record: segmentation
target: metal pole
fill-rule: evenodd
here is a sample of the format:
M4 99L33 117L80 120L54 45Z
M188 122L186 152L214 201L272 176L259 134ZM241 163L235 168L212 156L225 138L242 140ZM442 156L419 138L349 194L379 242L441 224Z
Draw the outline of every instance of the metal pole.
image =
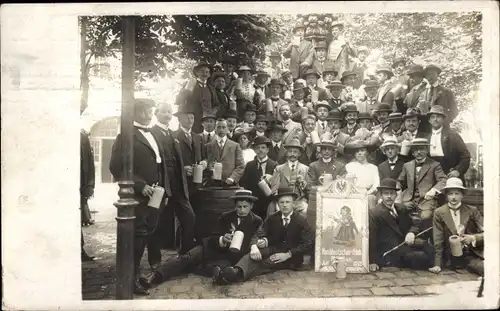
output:
M134 17L122 17L123 43L122 68L122 97L121 120L121 134L123 138L123 144L121 152L123 159L123 179L118 183L120 188L118 192L119 200L114 204L117 208L117 235L116 268L117 277L116 286L116 299L133 299L134 273L134 230L135 208L138 204L134 197L134 183L132 179L133 161L133 129L134 111L133 107L134 101L135 30Z

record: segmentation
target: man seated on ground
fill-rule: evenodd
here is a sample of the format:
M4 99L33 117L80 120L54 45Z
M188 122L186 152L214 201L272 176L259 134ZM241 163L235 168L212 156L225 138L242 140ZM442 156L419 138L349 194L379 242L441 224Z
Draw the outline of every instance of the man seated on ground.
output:
M388 178L382 180L378 189L381 194L382 202L377 204L375 208L369 210L369 267L370 271L376 271L383 266L405 267L413 269L427 269L432 265L433 255L433 247L423 239L416 237L419 231L419 227L413 224L409 212L404 205L395 203L398 189L396 180ZM403 242L406 242L402 246L389 253L386 253Z
M479 275L484 276L484 255L483 218L476 207L463 204L462 200L466 189L459 178L453 177L447 180L444 190L448 203L438 208L434 213L433 230L433 236L435 252L434 266L428 270L434 273L439 273L449 259L451 268L466 268L470 271ZM451 255L449 239L451 235L456 235L460 236L461 245L463 249L462 256L456 257Z
M303 263L303 255L311 251L313 246L314 238L314 233L311 228L305 217L294 212L294 200L298 197L292 188L280 188L276 196L277 203L280 211L268 217L262 226L255 235L252 240L250 253L242 257L236 265L224 269L221 274L221 280L230 283L247 280L253 277L278 270L300 268Z
M220 271L238 262L250 249L250 244L254 235L261 226L263 222L261 218L251 211L257 198L253 196L251 191L243 189L235 192L234 196L229 198L234 201L235 206L234 210L225 212L219 217L217 232L221 234L216 234L204 239L201 245L197 245L186 253L185 255L171 258L158 269L146 278L140 279L144 286L148 288L166 281L172 277L194 270L201 264L201 271L210 271L212 275L214 283L220 283ZM234 249L229 250L235 231L241 231L244 235L242 243L239 251L234 251Z

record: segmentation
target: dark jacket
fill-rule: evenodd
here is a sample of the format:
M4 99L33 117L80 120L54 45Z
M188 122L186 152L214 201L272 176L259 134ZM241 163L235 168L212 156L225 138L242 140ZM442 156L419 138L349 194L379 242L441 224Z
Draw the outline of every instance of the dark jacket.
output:
M81 130L80 135L80 149L81 153L80 162L80 192L82 197L88 198L93 191L95 187L95 168L93 152L89 137L87 133Z
M403 168L405 161L399 156L397 161L395 167L391 170L389 163L389 160L387 160L382 163L378 165L379 176L381 180L385 178L390 178L396 180L397 180Z
M441 135L441 142L443 150L444 158L440 162L440 163L446 175L448 173L452 170L456 170L461 173L459 177L463 179L465 174L469 168L471 156L469 151L463 140L459 134L453 130L443 127ZM432 134L429 134L428 138L429 142Z

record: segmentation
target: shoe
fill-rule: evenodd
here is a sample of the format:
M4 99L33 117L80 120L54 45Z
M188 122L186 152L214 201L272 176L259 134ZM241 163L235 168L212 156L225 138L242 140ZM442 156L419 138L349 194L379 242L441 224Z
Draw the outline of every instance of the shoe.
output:
M224 269L221 274L221 281L229 283L233 283L238 281L241 277L241 270L235 267L231 267L231 266Z
M150 265L151 269L153 272L159 270L159 269L161 265L160 263L155 263Z
M135 282L134 287L134 294L138 295L145 296L149 295L149 291L145 288L144 287L144 286L139 283L141 282Z
M162 283L162 277L159 273L155 272L151 272L147 277L143 277L139 278L139 283L146 289L148 289L154 286L158 285Z
M81 256L82 263L83 262L87 262L96 260L94 256L90 256L84 251L82 251Z
M214 284L220 284L222 280L221 272L222 272L221 268L218 266L214 266L212 270L212 279Z

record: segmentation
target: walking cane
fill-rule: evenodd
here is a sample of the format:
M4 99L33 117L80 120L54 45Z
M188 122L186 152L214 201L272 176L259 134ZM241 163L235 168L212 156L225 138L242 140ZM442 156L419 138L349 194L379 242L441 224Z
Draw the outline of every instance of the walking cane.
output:
M483 297L484 283L484 276L481 277L481 282L479 287L477 297Z
M382 256L383 257L387 256L389 254L398 249L405 244L406 244L406 241L405 241L390 250L386 251ZM428 231L432 229L432 226L417 234L415 237L416 238L420 236Z

